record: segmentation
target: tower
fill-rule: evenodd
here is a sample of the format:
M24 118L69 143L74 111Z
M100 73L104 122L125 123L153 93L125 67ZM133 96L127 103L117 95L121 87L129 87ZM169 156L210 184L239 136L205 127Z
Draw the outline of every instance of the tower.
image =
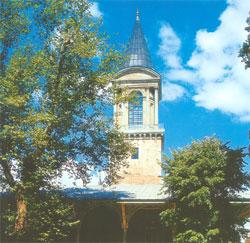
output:
M164 128L160 127L158 121L158 105L161 98L161 79L159 74L153 69L148 48L142 29L138 10L137 9L136 19L131 37L128 44L127 53L127 60L124 68L118 74L114 82L120 87L123 92L127 92L132 98L132 100L114 105L114 120L122 132L126 135L126 139L133 145L134 151L128 159L128 167L119 173L123 178L120 183L143 184L157 184L160 182L161 168L161 158L163 143Z

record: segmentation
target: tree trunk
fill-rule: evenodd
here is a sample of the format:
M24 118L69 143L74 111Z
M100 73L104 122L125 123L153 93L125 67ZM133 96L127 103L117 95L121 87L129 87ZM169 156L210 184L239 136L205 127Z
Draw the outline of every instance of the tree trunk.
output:
M24 199L24 191L21 187L21 189L18 189L17 194L17 216L15 224L15 231L20 231L24 229L25 228L27 212L27 205Z

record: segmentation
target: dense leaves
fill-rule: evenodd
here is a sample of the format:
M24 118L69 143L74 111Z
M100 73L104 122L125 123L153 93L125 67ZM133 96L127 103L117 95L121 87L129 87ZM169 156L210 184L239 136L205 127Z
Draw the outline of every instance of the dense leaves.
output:
M166 164L165 169L167 174L164 179L166 193L170 193L172 197L172 207L162 212L161 217L166 226L173 227L176 235L175 242L238 242L241 234L245 235L244 225L245 219L239 216L244 208L243 205L230 203L238 200L238 193L245 189L249 184L249 175L243 171L244 163L243 159L244 154L242 149L232 149L227 145L223 145L220 141L215 138L207 138L202 141L195 142L181 150L173 151L172 158L168 158Z
M88 182L93 171L104 171L106 175L105 183L109 184L116 180L119 168L124 165L129 147L123 140L123 135L116 130L111 119L107 118L108 108L120 99L115 86L108 86L123 61L120 54L107 46L104 36L100 29L100 21L92 16L89 10L90 4L84 0L75 1L71 0L52 0L34 1L14 0L10 1L0 0L1 26L0 37L0 159L1 185L15 193L17 202L17 207L15 231L21 231L26 228L31 208L29 201L40 189L50 189L56 186L54 178L60 176L63 169L73 173L77 178L81 178L84 184Z
M246 68L250 68L250 15L247 20L247 27L245 28L248 33L247 39L243 44L242 48L240 49L240 53L239 55L242 59L243 62L245 62L245 66Z
M76 231L76 228L79 222L71 202L67 201L64 196L54 190L53 192L43 192L35 196L33 195L28 201L28 207L27 220L25 229L21 231L14 231L13 225L15 224L16 215L14 209L13 204L9 204L6 208L7 213L4 217L3 225L4 223L6 225L5 230L5 236L4 241L8 241L14 238L23 239L21 240L25 242L30 241L53 242L61 240L69 240L73 238L72 233Z

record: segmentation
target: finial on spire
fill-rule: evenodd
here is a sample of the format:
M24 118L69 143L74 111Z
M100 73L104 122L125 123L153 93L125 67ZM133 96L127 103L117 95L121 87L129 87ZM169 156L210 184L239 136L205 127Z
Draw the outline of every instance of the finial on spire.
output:
M139 11L137 7L136 14L136 21L139 21L140 20Z

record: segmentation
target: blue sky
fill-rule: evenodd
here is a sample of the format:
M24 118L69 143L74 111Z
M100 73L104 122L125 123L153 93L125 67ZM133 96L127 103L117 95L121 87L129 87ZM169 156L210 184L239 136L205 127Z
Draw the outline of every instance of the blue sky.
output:
M112 43L123 45L127 43L133 27L137 7L140 12L142 26L147 40L155 70L162 74L163 90L163 98L160 104L159 121L164 124L166 131L164 152L169 155L169 149L181 147L188 144L195 139L201 139L207 136L215 135L225 142L231 142L232 147L247 147L250 141L247 136L250 129L250 70L245 70L244 65L237 56L240 44L246 39L245 23L250 7L250 1L246 0L160 0L150 1L101 0L94 2L92 9L93 15L102 17L105 29L109 36ZM250 170L250 162L248 158L246 170Z

